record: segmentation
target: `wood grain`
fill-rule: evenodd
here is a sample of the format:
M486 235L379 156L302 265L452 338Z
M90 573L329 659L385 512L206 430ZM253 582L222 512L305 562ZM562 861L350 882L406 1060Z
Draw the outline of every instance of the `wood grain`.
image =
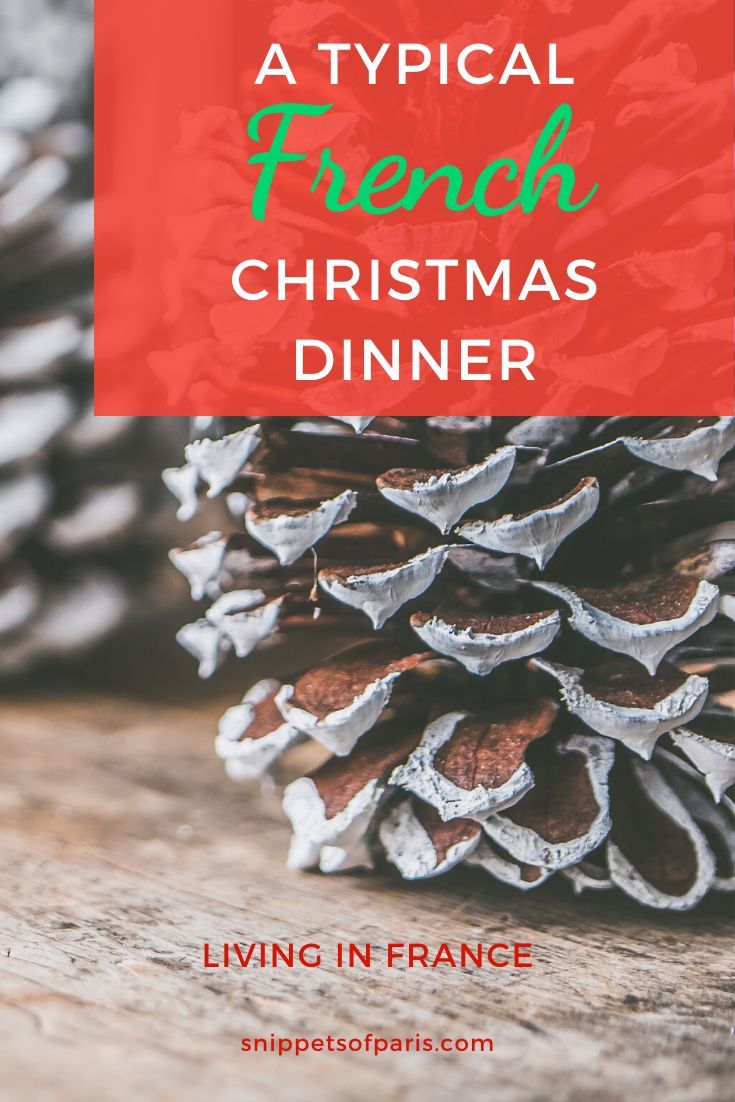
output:
M104 698L43 698L5 700L0 724L3 770L0 792L0 880L4 897L0 929L0 1098L55 1102L304 1100L449 1100L485 1098L514 1102L639 1099L697 1102L731 1099L735 1063L731 912L722 901L686 916L653 915L609 894L575 900L563 885L552 884L523 897L474 872L408 887L387 874L330 878L284 871L288 833L276 800L226 781L211 749L216 702L185 708ZM536 966L527 972L388 970L382 962L370 971L339 970L329 961L322 969L203 970L202 942L277 940L335 942L522 940L534 943ZM283 1034L493 1036L494 1054L245 1056L238 1051L241 1036Z

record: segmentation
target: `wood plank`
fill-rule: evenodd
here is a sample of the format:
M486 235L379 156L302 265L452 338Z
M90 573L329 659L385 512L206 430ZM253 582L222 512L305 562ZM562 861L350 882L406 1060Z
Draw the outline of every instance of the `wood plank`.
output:
M4 769L0 786L0 1049L0 1097L54 1102L248 1100L456 1099L485 1097L517 1102L665 1098L671 1102L731 1099L735 1062L731 911L722 901L685 916L651 914L618 897L604 894L576 899L561 883L521 896L474 871L418 885L404 885L390 875L333 877L288 873L283 866L289 832L276 799L226 781L210 746L218 702L185 707L102 698L29 696L5 702L0 727ZM382 960L371 970L339 970L330 959L321 969L204 970L200 960L203 941L318 941L328 949L338 941L532 941L537 965L529 971L389 970ZM491 1054L245 1055L238 1050L241 1036L279 1034L493 1036L495 1051Z

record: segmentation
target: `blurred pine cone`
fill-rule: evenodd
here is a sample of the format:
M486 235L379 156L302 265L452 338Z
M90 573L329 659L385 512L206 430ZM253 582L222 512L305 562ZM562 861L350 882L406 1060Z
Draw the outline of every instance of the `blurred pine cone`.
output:
M90 3L9 2L0 16L0 424L0 674L24 670L43 657L71 654L89 647L129 615L131 595L143 608L151 567L152 516L160 499L156 470L166 455L160 428L125 417L92 417L92 142L89 99L91 36Z
M735 419L649 420L430 418L394 419L350 418L214 425L226 433L189 444L185 465L164 475L187 517L195 512L200 486L212 497L224 493L241 522L235 534L213 533L171 556L197 598L214 600L202 619L183 628L178 637L208 677L231 651L242 658L276 637L299 632L305 672L288 685L262 680L222 717L216 748L234 778L264 773L287 747L311 737L334 756L286 788L283 804L294 828L290 864L330 871L370 865L381 852L409 879L438 875L465 860L524 890L561 871L576 889L618 887L645 905L682 910L694 906L710 888L735 890L735 807L725 792L735 781L732 634L725 619L733 613ZM351 631L358 641L316 665L307 657L322 632Z

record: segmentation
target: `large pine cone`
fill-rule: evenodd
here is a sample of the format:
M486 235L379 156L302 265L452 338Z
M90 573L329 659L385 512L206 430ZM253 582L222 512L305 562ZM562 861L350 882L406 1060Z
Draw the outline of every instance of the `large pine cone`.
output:
M26 0L8 3L0 17L0 509L0 674L25 670L42 658L76 653L92 645L129 615L131 597L142 607L151 595L142 591L163 540L146 521L160 500L156 468L168 453L162 448L160 427L121 417L92 417L92 176L91 129L84 89L88 86L92 7L85 0L65 6Z
M285 685L262 680L222 717L216 747L234 777L266 772L286 748L311 736L333 754L320 768L288 785L283 803L294 828L290 864L330 871L371 864L382 852L407 879L435 876L466 860L516 887L531 889L559 870L578 889L617 886L645 905L681 910L694 906L710 888L735 890L735 808L725 792L735 781L731 638L735 464L735 419L646 420L434 418L399 420L352 417L299 422L282 419L217 426L226 434L197 440L186 448L186 464L165 474L185 517L195 512L201 487L211 497L225 493L238 520L236 534L213 533L171 556L199 599L214 599L202 619L181 629L179 640L199 660L201 675L209 676L231 651L242 658L267 641L297 631L305 651L330 628L351 631L359 640Z

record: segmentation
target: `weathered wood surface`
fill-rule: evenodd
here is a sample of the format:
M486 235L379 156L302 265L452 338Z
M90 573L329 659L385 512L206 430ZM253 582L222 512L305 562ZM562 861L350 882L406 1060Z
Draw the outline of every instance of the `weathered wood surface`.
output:
M731 914L721 902L687 917L653 915L604 894L576 900L559 884L522 897L474 873L416 886L403 886L389 876L332 878L286 873L283 863L288 835L277 802L226 782L210 748L216 704L186 708L103 699L28 699L4 701L0 723L3 770L0 788L0 857L3 900L0 933L0 1097L23 1102L149 1102L403 1099L409 1102L485 1098L514 1102L639 1099L697 1102L732 1099L735 1067ZM265 940L374 942L488 940L496 936L534 942L537 965L527 973L386 970L288 969L205 972L201 966L201 942ZM238 1049L241 1035L298 1034L492 1035L494 1054L245 1056Z

